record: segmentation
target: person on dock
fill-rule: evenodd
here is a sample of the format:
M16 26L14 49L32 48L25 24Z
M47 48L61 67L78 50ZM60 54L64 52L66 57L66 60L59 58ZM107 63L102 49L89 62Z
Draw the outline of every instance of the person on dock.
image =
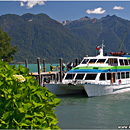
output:
M58 72L59 70L59 66L57 64L56 69Z
M73 67L73 63L71 62L67 64L67 71L71 70Z
M51 63L50 67L50 71L52 71L53 67Z
M65 68L65 64L63 62L62 66L62 70L63 72Z

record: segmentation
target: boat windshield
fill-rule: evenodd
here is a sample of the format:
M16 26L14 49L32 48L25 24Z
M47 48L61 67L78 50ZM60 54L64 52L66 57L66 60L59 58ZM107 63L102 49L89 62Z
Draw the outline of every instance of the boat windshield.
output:
M98 59L90 59L89 64L94 64L97 60Z
M87 80L95 80L96 76L98 75L96 74L87 74L86 78L84 79Z
M83 79L85 74L77 74L76 78L74 79L78 80L78 79L82 80Z
M82 64L88 64L86 63L90 60L88 59L84 59L82 62Z
M100 64L105 64L103 63L107 60L105 59L97 59L99 60L95 63Z
M75 75L76 74L67 74L65 78L66 79L73 79Z

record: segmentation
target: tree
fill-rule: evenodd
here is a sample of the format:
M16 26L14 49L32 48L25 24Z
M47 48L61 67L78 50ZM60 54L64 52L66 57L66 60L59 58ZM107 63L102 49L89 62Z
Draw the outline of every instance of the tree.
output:
M11 40L11 37L8 36L8 33L2 31L1 27L0 30L0 59L2 59L6 61L11 62L12 61L14 57L13 56L17 51L17 46L12 47L11 42L10 44Z

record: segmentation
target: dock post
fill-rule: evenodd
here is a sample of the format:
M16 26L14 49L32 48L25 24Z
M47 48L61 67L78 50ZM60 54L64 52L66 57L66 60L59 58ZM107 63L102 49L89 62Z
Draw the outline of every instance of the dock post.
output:
M28 68L28 60L26 58L25 63L25 67Z
M41 79L40 66L40 58L38 56L37 61L38 68L38 72L39 78L38 76L39 80L39 85L42 86L41 83Z
M81 59L79 59L79 65L81 63Z
M76 67L78 64L78 58L76 58L75 61L76 65L75 63Z
M43 59L43 71L46 72L45 63L45 59Z
M64 59L60 58L60 82L62 82L62 77L63 73L62 68L63 60Z

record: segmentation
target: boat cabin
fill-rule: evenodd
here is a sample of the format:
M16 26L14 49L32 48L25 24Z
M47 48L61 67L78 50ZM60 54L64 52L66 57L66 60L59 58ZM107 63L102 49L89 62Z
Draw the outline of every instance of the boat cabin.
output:
M101 67L101 65L116 66L125 66L130 65L130 59L128 59L125 57L112 57L100 58L90 57L86 58L86 56L81 62L80 66L81 65L85 65L86 64L92 66L93 66L93 64L96 66L100 65Z
M119 83L119 81L125 81L130 78L130 67L126 67L129 66L130 66L130 59L125 57L117 57L105 56L100 58L98 57L84 57L81 63L70 71L66 73L62 82L65 83L75 82L83 84L84 83L89 82L93 83L95 82L102 83L106 83L110 84L111 82L114 83ZM121 68L123 67L127 68L128 69Z
M102 46L99 51L100 53L100 54L94 57L87 57L89 56L84 57L80 64L71 70L66 73L64 77L62 82L66 84L68 83L77 82L82 84L91 82L89 83L108 84L115 83L117 84L122 81L126 83L128 78L130 81L130 57L116 56L103 56L103 43Z

